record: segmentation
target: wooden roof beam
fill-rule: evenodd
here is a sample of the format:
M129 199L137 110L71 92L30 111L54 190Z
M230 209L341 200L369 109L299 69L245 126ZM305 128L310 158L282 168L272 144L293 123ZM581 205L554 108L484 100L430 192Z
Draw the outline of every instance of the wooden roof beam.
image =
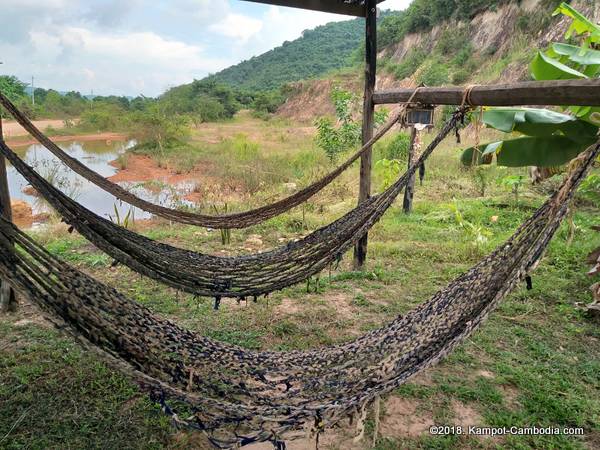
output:
M358 1L346 2L343 0L244 0L253 2L280 6L298 8L317 11L347 15L359 17L366 17L366 11L365 2ZM377 0L378 4L385 0Z

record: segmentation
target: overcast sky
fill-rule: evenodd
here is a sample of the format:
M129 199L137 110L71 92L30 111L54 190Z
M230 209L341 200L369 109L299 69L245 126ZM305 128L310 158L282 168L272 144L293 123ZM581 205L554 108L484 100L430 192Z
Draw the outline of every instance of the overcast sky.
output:
M302 31L335 20L348 20L345 16L271 6L236 0L1 0L0 30L0 74L15 75L28 83L34 75L36 86L61 90L77 90L84 93L155 96L172 86L198 79L300 36ZM411 0L387 0L381 6L386 9L404 9Z

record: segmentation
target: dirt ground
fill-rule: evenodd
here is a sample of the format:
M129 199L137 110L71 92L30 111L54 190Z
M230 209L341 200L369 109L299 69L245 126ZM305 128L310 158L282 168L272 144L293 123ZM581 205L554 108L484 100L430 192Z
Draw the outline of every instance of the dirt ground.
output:
M126 134L107 132L103 133L81 135L53 136L52 135L51 140L56 143L60 142L79 141L77 142L98 141L102 140L111 141L120 141L126 139ZM36 144L39 142L33 138L29 139L23 139L23 135L19 136L13 136L13 138L7 137L6 141L8 145L17 146L27 146Z
M29 133L24 129L15 121L9 121L3 120L2 127L4 136L7 141L12 137L20 136L24 136ZM50 126L54 128L59 129L64 127L64 121L61 119L50 119L46 120L41 120L33 121L34 125L41 130L43 130Z

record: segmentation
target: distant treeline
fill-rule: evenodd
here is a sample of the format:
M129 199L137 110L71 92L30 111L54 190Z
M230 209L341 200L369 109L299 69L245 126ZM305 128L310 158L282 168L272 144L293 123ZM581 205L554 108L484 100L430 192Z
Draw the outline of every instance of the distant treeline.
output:
M87 97L76 91L63 93L50 89L35 88L35 105L31 95L26 90L27 85L13 76L0 76L0 90L25 113L32 119L51 118L69 119L80 118L81 125L100 130L112 130L125 127L128 121L138 113L151 109L157 109L167 115L184 115L191 121L197 123L221 120L230 118L242 108L254 109L258 115L274 112L283 99L279 91L267 92L248 92L233 88L212 79L198 80L188 84L172 88L157 98L152 98L141 96L133 98L122 96L101 96Z

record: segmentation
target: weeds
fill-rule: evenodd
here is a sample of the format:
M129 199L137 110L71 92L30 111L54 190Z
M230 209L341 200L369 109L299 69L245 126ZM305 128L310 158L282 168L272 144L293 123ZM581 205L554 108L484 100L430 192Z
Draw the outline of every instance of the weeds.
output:
M129 228L133 224L135 223L135 214L134 207L130 207L124 217L121 217L117 204L113 204L114 216L109 214L109 219L114 223L121 227L125 228Z
M219 229L221 240L222 245L229 245L231 241L231 229ZM220 211L216 204L212 205L214 212L218 215L223 214L227 214L228 212L228 204L224 202L222 210Z
M519 205L519 195L524 185L525 176L521 175L507 175L498 182L512 193L515 207Z

